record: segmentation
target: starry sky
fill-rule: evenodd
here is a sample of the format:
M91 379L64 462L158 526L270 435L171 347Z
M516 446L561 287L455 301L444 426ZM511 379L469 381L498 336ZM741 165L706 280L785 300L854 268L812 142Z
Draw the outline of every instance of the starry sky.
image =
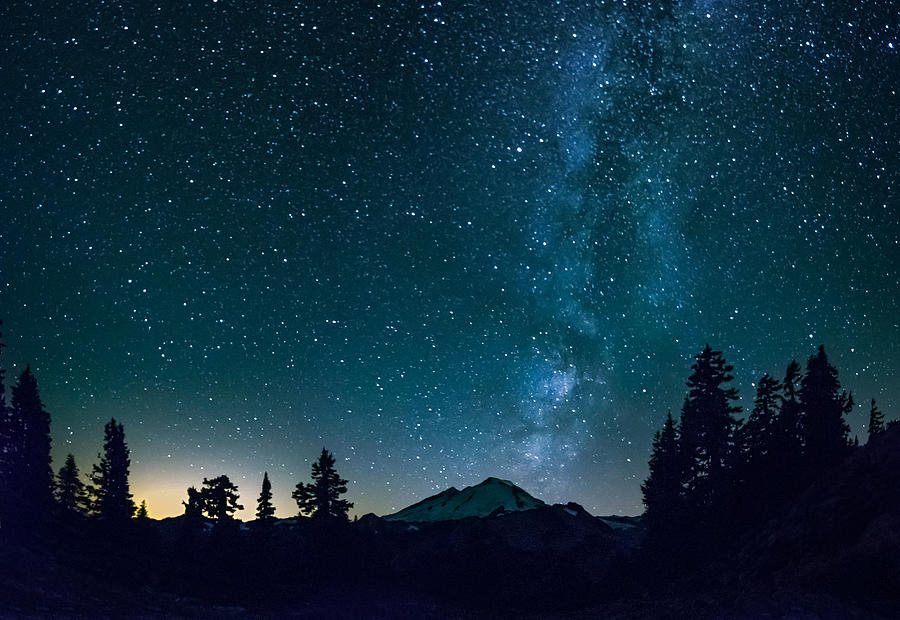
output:
M11 0L0 12L0 306L9 383L30 362L53 422L55 468L69 451L88 472L110 416L123 422L132 454L132 491L158 517L179 514L186 487L224 472L238 484L244 506L254 508L264 470L270 473L279 517L297 512L290 495L324 445L334 452L356 514L390 512L452 485L463 487L492 475L511 480L547 502L577 501L596 514L638 514L652 434L682 401L692 356L708 342L732 362L745 409L762 372L780 375L792 357L804 362L821 342L859 404L849 421L862 440L870 397L893 419L899 406L900 266L900 81L898 4L888 1L761 1L353 2Z

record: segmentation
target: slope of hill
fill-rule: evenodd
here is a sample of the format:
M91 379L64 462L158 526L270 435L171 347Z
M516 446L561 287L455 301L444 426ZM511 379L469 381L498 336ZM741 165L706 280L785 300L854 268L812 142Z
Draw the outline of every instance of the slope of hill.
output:
M736 567L740 572L738 579L766 577L791 588L806 588L873 600L884 599L895 601L900 590L900 424L894 423L881 435L876 437L822 475L792 503L784 513L771 520L745 542Z
M535 498L525 491L511 482L493 477L489 477L477 485L466 487L461 491L453 487L427 498L396 513L383 517L389 521L422 522L433 522L462 519L470 517L486 517L498 511L523 511L545 506L543 501Z

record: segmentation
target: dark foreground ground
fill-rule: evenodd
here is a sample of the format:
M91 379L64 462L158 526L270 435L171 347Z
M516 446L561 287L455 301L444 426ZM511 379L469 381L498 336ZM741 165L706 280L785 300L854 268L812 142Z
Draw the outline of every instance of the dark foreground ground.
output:
M777 511L717 549L700 549L692 561L646 550L640 520L609 521L593 517L574 503L433 524L408 524L367 516L354 523L324 526L306 519L281 520L271 525L188 523L182 518L133 522L117 533L92 520L55 518L27 533L0 527L0 617L227 617L436 619L441 618L684 618L796 618L801 619L900 618L900 425L895 425L823 474Z

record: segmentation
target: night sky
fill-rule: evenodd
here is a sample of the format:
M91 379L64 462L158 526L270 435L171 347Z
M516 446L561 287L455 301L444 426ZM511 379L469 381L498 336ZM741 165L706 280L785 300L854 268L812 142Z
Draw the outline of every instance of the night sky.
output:
M238 486L250 519L265 470L272 480L279 517L297 512L290 495L324 445L334 452L356 514L390 512L452 485L460 488L492 475L511 480L547 502L578 501L594 514L638 514L652 436L669 410L680 411L692 357L708 342L732 362L745 409L762 372L777 374L823 345L858 404L849 421L863 442L870 398L893 420L900 405L900 172L900 8L892 1L433 2L417 3L215 1L11 2L0 7L0 299L9 383L30 363L53 421L55 470L70 450L86 473L101 447L104 421L122 420L132 452L132 490L156 518L180 513L186 487L225 472Z

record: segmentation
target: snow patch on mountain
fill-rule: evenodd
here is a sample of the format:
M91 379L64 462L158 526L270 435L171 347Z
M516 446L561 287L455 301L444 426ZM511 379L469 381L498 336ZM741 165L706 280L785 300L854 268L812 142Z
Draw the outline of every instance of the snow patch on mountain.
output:
M498 511L519 511L533 509L547 505L509 481L490 477L477 485L466 487L461 491L453 487L410 506L398 512L384 517L387 521L430 522L454 520L470 517L486 517Z

